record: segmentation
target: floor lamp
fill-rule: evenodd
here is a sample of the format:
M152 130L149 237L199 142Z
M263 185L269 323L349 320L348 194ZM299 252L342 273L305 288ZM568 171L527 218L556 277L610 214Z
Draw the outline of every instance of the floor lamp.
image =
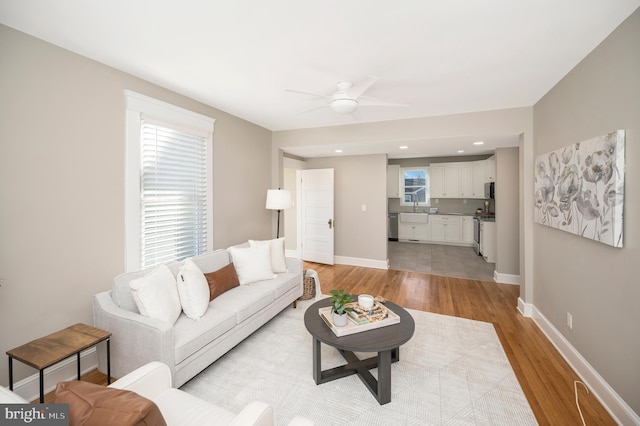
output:
M266 205L266 209L277 210L277 238L279 238L279 234L280 214L281 210L293 207L292 206L292 202L290 190L276 189L269 189L267 193Z

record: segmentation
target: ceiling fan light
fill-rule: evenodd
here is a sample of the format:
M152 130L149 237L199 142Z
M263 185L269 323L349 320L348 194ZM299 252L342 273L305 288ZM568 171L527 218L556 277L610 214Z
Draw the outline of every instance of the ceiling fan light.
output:
M336 99L331 102L331 107L335 112L343 114L347 114L353 112L357 108L358 104L357 100L351 99Z

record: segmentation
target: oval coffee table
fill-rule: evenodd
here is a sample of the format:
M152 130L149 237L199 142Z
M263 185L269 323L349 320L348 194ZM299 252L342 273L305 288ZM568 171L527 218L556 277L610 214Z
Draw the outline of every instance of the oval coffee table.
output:
M313 378L317 385L354 374L358 375L361 380L381 405L389 403L391 399L391 363L399 361L399 347L411 339L414 333L415 323L411 315L403 308L391 302L385 302L384 305L400 317L399 323L358 333L337 337L325 323L318 313L318 308L330 306L330 298L325 298L311 305L304 314L304 320L305 326L313 338ZM334 347L343 355L348 364L327 370L321 370L321 343ZM377 356L360 360L353 352L376 352ZM378 368L377 381L370 372L374 368Z

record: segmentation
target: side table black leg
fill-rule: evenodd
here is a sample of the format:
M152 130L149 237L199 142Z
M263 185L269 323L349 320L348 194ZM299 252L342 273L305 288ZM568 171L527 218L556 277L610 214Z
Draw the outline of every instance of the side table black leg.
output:
M9 390L13 391L13 378L12 361L12 357L10 356L8 357L9 371Z
M107 348L107 380L108 386L111 382L111 378L110 361L110 338L107 338L106 342Z
M40 403L44 403L44 369L40 369L39 371L40 387Z
M80 352L78 352L77 355L77 379L80 380L81 380L81 373L80 358L81 360Z
M313 377L316 384L319 384L321 379L322 374L321 365L321 343L317 338L313 338L312 348L313 368Z
M377 398L379 403L381 405L391 402L391 350L378 352L378 381Z

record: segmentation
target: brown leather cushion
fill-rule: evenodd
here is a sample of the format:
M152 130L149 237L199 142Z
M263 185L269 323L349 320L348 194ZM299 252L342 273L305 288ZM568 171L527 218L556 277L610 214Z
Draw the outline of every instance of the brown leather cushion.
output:
M166 426L166 423L159 409L155 403L131 391L105 387L95 384L78 380L58 383L55 392L55 403L69 404L69 425L97 425L133 425L138 426L153 425Z
M204 274L208 282L210 293L210 301L221 294L235 287L239 286L239 280L233 263L231 263L226 266L216 271Z

